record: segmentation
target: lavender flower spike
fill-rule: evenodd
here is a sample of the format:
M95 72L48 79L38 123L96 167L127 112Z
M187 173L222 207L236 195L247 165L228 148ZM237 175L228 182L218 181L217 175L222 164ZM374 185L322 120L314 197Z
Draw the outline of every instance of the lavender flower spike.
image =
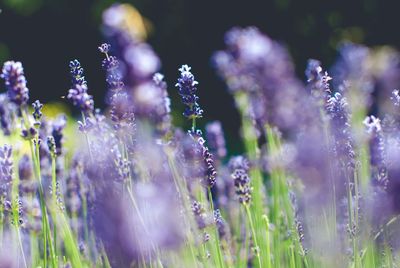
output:
M206 135L210 150L215 155L220 159L224 158L226 156L227 152L226 148L224 135L222 127L220 122L219 121L215 121L206 125Z
M249 169L249 165L247 160L242 156L237 156L232 158L229 162L229 167L232 173L231 174L232 178L233 178L237 196L238 196L239 202L245 205L249 204L251 200L251 196L252 188L250 184L250 179L248 173Z
M79 60L72 60L69 65L72 78L72 88L68 92L67 98L72 101L73 105L79 107L83 112L88 113L92 112L94 109L94 104L93 97L87 93L88 88L87 87L87 83L83 74L83 69L80 64Z
M202 117L203 111L200 107L198 103L198 97L196 94L197 89L196 85L199 83L195 79L193 74L190 72L191 68L187 65L183 65L179 70L181 74L180 79L179 77L177 82L176 87L178 87L178 92L182 99L182 101L186 107L183 115L189 119L193 119Z
M0 147L0 196L7 196L9 192L11 189L12 178L13 172L12 151L12 147L8 145L3 145L5 146Z
M84 69L81 66L80 62L76 59L71 61L70 61L69 65L70 69L70 73L72 77L72 84L75 85L86 85L87 83L83 74L84 73Z
M29 99L29 90L26 85L27 81L24 75L24 71L21 62L8 61L4 63L2 71L0 77L5 80L5 85L7 89L8 96L10 100L20 106L25 105Z
M35 121L35 126L40 126L41 123L40 122L42 116L42 112L41 111L43 107L43 104L38 100L37 100L33 103L32 104L34 111L32 114Z
M367 116L363 122L367 129L367 133L369 134L369 141L371 160L370 158L371 166L372 170L373 182L385 188L388 182L387 179L387 172L385 157L386 156L385 147L380 119L372 115L371 116Z
M88 88L87 88L86 84L81 85L77 84L74 88L70 89L69 89L67 97L69 99L72 101L73 105L78 107L84 112L92 112L94 109L94 104L93 97L87 93Z

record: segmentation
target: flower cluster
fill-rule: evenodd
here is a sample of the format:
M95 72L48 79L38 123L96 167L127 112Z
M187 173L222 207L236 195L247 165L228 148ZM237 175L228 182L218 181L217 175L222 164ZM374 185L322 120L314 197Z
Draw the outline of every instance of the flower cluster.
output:
M95 109L80 62L76 59L69 63L72 85L67 97L82 114L81 122L65 115L44 115L43 104L38 100L28 107L29 95L21 62L8 61L4 65L1 76L5 81L7 93L0 93L0 124L6 145L0 146L0 266L22 266L65 267L244 267L306 267L310 265L350 267L368 266L368 260L374 259L377 266L392 267L400 248L397 237L399 231L400 155L400 95L395 82L400 82L400 53L386 50L376 50L349 43L339 48L339 60L329 74L318 60L309 59L304 84L297 78L288 52L281 43L276 42L253 27L231 29L225 36L226 48L214 54L213 61L234 99L241 116L242 137L234 146L225 138L221 121L205 122L205 136L196 120L202 117L197 88L198 84L188 65L182 65L176 87L184 105L184 117L193 121L190 129L183 129L173 123L166 79L159 71L160 60L149 45L144 41L146 20L128 3L109 7L103 14L103 28L108 42L99 46L108 91L105 110ZM17 260L17 265L7 260L3 252ZM230 158L232 147L241 153ZM9 244L15 239L19 245Z
M179 68L180 74L180 78L178 78L178 82L175 84L178 89L179 95L181 96L183 104L186 106L183 115L189 119L194 119L202 117L203 111L200 107L198 103L198 96L196 95L197 89L196 85L198 84L190 70L192 68L187 65L182 65L180 69Z
M71 100L74 106L76 106L80 108L82 112L87 113L91 113L94 109L94 104L93 97L87 93L88 90L87 83L83 74L83 69L80 64L79 60L74 60L70 62L70 71L72 79L72 88L68 92L67 98Z
M0 77L5 80L5 84L7 89L7 93L9 97L10 101L11 101L20 106L26 105L29 99L29 90L26 85L27 83L24 73L24 69L21 63L22 62L8 61L4 63Z
M236 192L239 202L247 206L251 201L252 192L252 188L250 184L250 178L248 174L249 168L249 164L247 160L242 156L237 156L232 158L229 162L229 167L231 171L231 176L234 181L235 189L236 187Z

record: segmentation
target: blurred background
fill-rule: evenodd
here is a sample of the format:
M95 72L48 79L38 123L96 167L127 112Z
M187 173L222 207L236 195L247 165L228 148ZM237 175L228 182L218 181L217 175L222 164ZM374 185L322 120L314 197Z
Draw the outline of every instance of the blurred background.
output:
M332 1L310 0L133 0L124 2L133 4L150 23L151 32L148 40L160 57L163 64L162 70L169 85L169 92L172 98L172 108L175 112L174 119L177 124L186 124L180 115L182 110L174 85L178 74L178 69L181 64L190 64L199 84L200 104L205 111L200 127L207 121L220 120L227 134L228 143L234 152L240 149L240 145L235 142L238 138L239 117L233 105L232 99L210 64L210 58L213 52L224 47L223 40L224 33L233 26L246 26L255 25L271 37L285 44L291 52L299 77L304 80L304 71L308 57L321 60L327 68L334 62L337 46L343 39L372 46L389 45L400 48L400 36L398 29L400 18L396 0L338 0ZM94 96L97 107L104 107L104 96L106 88L103 71L100 66L102 58L96 47L103 41L100 28L102 11L116 1L109 0L0 0L0 63L10 59L22 61L24 65L32 100L39 99L43 102L56 101L68 103L60 97L65 95L70 85L68 61L76 58L80 60L84 68L90 91ZM4 87L1 83L0 92L4 92Z

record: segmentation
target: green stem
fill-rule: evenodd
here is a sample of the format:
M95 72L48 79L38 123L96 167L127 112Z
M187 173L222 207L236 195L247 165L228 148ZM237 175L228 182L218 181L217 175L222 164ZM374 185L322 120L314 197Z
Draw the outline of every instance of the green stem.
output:
M249 221L252 234L255 247L255 254L257 258L258 263L258 267L263 268L260 256L260 250L259 245L257 239L257 234L255 230L251 214L250 209L248 204L244 204L245 210Z
M215 238L216 246L215 244L217 251L217 255L218 259L219 267L225 267L221 250L221 246L219 238L218 230L217 226L214 226ZM210 207L212 215L214 214L214 207L211 190L211 187L207 187L209 201L210 203Z
M263 215L264 223L265 223L266 235L266 252L267 258L266 268L272 268L271 256L270 239L270 233L269 220L267 215Z

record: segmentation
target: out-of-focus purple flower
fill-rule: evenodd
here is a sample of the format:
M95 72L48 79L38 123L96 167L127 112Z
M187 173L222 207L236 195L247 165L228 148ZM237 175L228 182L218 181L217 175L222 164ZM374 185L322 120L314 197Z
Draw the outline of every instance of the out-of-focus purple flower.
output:
M19 175L19 179L22 181L26 181L32 179L32 167L29 156L25 154L24 154L20 160L19 163L18 167Z
M250 184L250 178L248 174L249 168L248 161L242 156L237 156L230 159L229 164L228 164L231 172L231 176L234 181L235 189L236 187L236 192L239 202L247 206L251 201L252 188Z
M3 145L5 146L0 147L0 189L0 195L6 197L10 194L11 187L13 175L13 170L12 151L12 147L8 145Z
M191 68L187 65L182 65L180 69L179 68L180 74L180 78L178 78L178 82L176 84L177 89L178 87L178 92L182 99L183 104L186 105L183 115L189 119L198 118L202 117L203 111L200 107L198 103L198 97L196 94L197 89L196 85L199 83L195 79L193 74L190 72Z
M223 159L226 156L227 152L226 148L224 135L222 127L220 122L219 121L215 121L206 125L206 136L209 147L212 153L218 157L219 159Z
M132 15L130 12L131 6L122 4L115 4L103 12L103 29L105 34L109 39L117 55L116 55L120 62L119 68L126 86L130 89L143 82L150 81L152 77L160 68L161 64L159 59L151 47L147 44L143 42L135 30L124 22L131 19L130 15Z
M219 209L218 209L214 211L214 221L217 227L219 235L221 239L225 238L227 234L227 229L226 231L227 226L226 223L223 218Z
M339 90L344 89L346 94L354 92L355 97L350 101L355 102L350 105L354 108L363 105L369 108L373 104L373 100L380 100L387 101L394 88L396 88L400 82L400 69L399 65L400 57L399 53L387 48L374 49L370 49L364 46L347 42L339 47L339 59L333 67L332 72L334 79L334 86ZM381 105L378 110L386 112L392 110L388 105ZM343 82L347 84L345 87L342 86ZM372 93L374 93L374 99L373 98Z
M63 131L66 126L67 120L66 116L64 115L59 115L52 123L52 130L51 135L54 139L56 152L57 155L61 155L63 152L62 146L63 144Z
M23 193L22 196L27 193L33 194L35 191L36 187L36 183L33 179L32 166L31 161L28 155L24 154L20 160L18 166L18 170L20 182L19 187L20 192Z
M342 163L350 167L354 167L355 163L355 153L353 147L353 141L350 128L348 105L345 96L344 98L340 92L336 92L333 96L329 98L326 104L327 113L330 117L330 126L332 130L334 138L334 151L337 157L339 157L343 159Z
M15 104L10 102L6 94L0 94L0 126L3 131L4 135L6 135L7 136L11 134L11 131L13 127L12 121L14 114L13 115L15 108Z
M160 63L159 59L152 49L148 44L143 43L139 43L134 46L131 46L126 49L124 53L125 59L127 60L128 66L133 67L128 74L142 80L146 78L150 78L157 72L160 67Z
M102 67L106 72L106 81L108 85L109 89L108 95L112 96L114 94L119 92L120 91L124 90L124 84L122 80L122 76L121 71L119 67L119 61L117 57L109 55L109 52L111 48L111 44L103 43L99 48L100 52L106 55L102 62Z
M153 81L157 87L159 87L162 93L162 109L159 110L159 115L158 119L156 123L156 126L159 132L163 135L167 133L170 130L172 122L171 121L171 117L170 113L171 111L170 104L171 106L171 101L168 95L167 87L167 83L164 81L164 77L165 76L160 73L156 73L153 77Z
M168 126L170 120L169 113L169 101L166 90L158 85L153 81L148 81L150 82L143 83L134 88L131 93L132 96L135 114L138 118L142 119L146 119L154 123L154 125L159 127L160 131L164 130L165 131Z
M2 75L1 73L0 77L5 80L5 85L7 89L8 96L11 101L20 106L24 105L28 102L29 98L29 90L26 85L27 82L25 77L23 68L21 62L8 61L3 64Z
M283 132L291 131L296 133L296 129L310 125L310 121L316 119L316 112L313 103L308 97L300 81L296 78L293 65L285 48L264 35L256 28L252 27L246 28L234 28L227 32L225 36L226 50L217 52L213 57L213 61L220 75L226 82L231 93L242 92L247 94L249 99L248 116L253 118L259 131L264 132L265 124L268 123L279 128ZM291 106L291 110L286 108Z
M87 88L86 84L81 85L77 84L74 88L69 89L68 93L67 98L71 100L74 106L76 106L84 112L86 113L91 112L94 110L94 104L93 97L87 93L88 88Z
M94 217L95 229L97 236L103 243L110 259L112 265L118 267L129 267L131 263L142 259L149 260L154 256L156 250L172 250L178 248L182 241L183 236L182 232L185 228L181 223L179 215L179 206L177 203L171 187L148 183L150 184L139 184L135 186L134 197L138 206L134 206L131 200L125 196L115 193L114 194L112 189L103 192L97 199L96 209Z
M115 129L120 130L125 130L129 129L133 130L135 126L135 116L133 111L132 102L130 99L130 97L126 91L119 91L121 92L116 92L111 96L110 109L110 113L111 119L114 123Z
M400 106L400 97L399 90L396 89L392 91L392 95L390 99L392 100L395 106Z
M329 81L333 79L327 74L329 73L323 71L321 64L318 60L310 59L308 61L307 68L305 72L307 79L309 91L320 101L324 104L331 94L331 90L329 85Z
M191 207L192 211L193 214L197 224L197 227L201 230L202 230L207 227L210 223L205 210L202 204L195 200L192 203Z
M372 175L373 183L377 184L385 188L387 184L386 164L385 159L386 158L385 151L385 146L383 138L382 127L379 119L372 115L365 118L364 123L367 129L369 136L370 155L370 159L372 171Z

